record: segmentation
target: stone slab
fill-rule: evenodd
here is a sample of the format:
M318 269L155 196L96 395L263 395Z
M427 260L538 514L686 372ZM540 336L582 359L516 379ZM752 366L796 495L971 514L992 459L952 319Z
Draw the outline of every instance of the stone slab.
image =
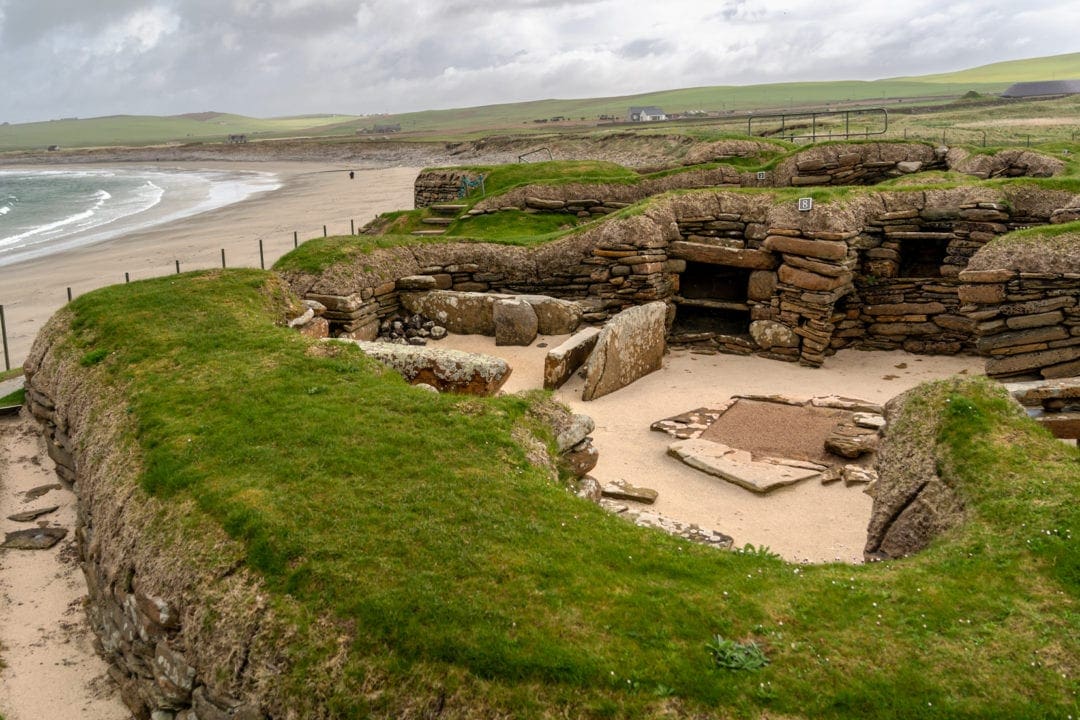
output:
M740 249L708 244L683 241L675 241L670 244L669 251L669 257L696 262L721 265L759 270L771 270L777 266L778 260L774 254L758 250Z
M582 397L583 401L590 401L621 389L653 371L660 369L665 348L667 305L662 302L654 302L630 308L614 316L602 330L595 347L586 364L586 379Z
M1075 400L1080 399L1080 377L1073 377L1051 380L1005 383L1004 387L1019 402L1023 405L1033 406L1041 404L1043 400Z
M600 328L588 327L579 331L558 346L549 350L545 358L544 371L544 388L551 390L561 387L586 361L592 352L601 333Z
M338 339L327 342L351 342L358 346L366 355L386 365L403 376L411 384L426 383L442 392L446 391L485 396L494 395L510 376L511 369L505 360L477 353L469 353L456 350L364 341L348 341Z
M779 235L771 235L764 241L764 247L770 251L820 259L837 261L846 257L848 250L847 244L843 242L805 239Z
M714 442L699 439L678 440L669 446L668 453L691 467L723 479L757 493L767 493L778 488L819 476L822 470L781 464L782 460L774 459L770 462L754 460L751 453Z
M677 439L692 439L698 437L729 408L734 404L735 400L731 399L715 407L703 407L654 422L650 426L651 430L666 433Z
M835 396L828 396L816 397L811 400L811 404L816 407L829 408L879 415L883 415L884 411L884 407L879 404L857 399L843 397Z
M34 509L17 513L7 516L8 519L17 522L30 522L38 518L56 511L60 506L50 506L46 507Z
M1 549L36 550L48 549L54 546L67 535L67 530L62 528L50 528L35 528L6 533L4 542L0 544Z
M648 488L637 487L626 481L622 480L616 480L602 485L602 496L614 500L626 500L648 504L653 504L656 500L658 496L658 491Z
M1029 416L1036 420L1053 434L1057 439L1080 439L1080 412L1059 412L1051 413L1040 410L1029 411Z
M538 322L536 313L530 304L522 300L514 298L507 298L496 301L492 307L496 346L530 346L537 336Z

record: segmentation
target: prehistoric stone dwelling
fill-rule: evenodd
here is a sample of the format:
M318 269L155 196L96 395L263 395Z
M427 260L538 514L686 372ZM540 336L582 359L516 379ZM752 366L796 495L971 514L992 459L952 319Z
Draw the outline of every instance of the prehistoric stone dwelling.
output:
M1080 277L1071 266L1046 269L1039 280L1019 278L1015 288L994 293L994 302L1033 301L1040 317L989 338L997 328L978 307L990 295L974 286L987 276L967 270L985 246L999 236L1030 227L1068 222L1080 217L1080 196L1070 191L1049 189L1030 181L967 185L935 184L808 192L803 185L870 184L935 168L948 168L980 178L1051 174L1062 167L1058 160L1022 150L978 156L908 142L818 146L781 162L764 179L723 166L630 185L534 185L479 201L468 212L472 215L510 211L571 213L583 218L606 218L532 250L492 244L440 242L377 251L363 257L363 267L334 267L319 275L288 273L296 291L327 306L332 330L360 339L374 339L380 320L399 309L398 278L416 275L432 275L435 288L477 292L548 295L581 303L584 321L599 324L629 306L662 300L668 307L668 343L691 345L696 351L752 354L816 366L840 348L901 349L914 353L945 354L981 351L992 356L990 371L999 377L1074 374L1080 355ZM417 179L417 204L431 204L440 183L460 183L457 172L437 171ZM769 191L745 191L765 184L782 186Z

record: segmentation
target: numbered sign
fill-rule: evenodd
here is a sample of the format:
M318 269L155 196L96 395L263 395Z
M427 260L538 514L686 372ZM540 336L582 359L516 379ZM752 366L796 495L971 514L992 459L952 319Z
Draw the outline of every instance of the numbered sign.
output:
M807 212L812 210L813 206L813 199L809 197L803 198L798 198L798 210L801 212Z

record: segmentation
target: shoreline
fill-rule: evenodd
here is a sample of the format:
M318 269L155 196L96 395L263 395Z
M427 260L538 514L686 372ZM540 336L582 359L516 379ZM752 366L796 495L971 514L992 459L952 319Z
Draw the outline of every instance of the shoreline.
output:
M348 234L353 225L357 230L380 213L413 206L413 181L421 168L411 167L360 170L338 163L298 162L234 162L208 161L145 163L146 168L170 170L252 171L277 175L281 187L231 204L102 241L8 264L0 270L0 306L3 306L12 368L21 365L38 331L51 315L66 303L68 287L74 297L107 285L125 282L125 272L132 281L175 273L178 260L181 271L221 268L221 251L225 250L227 267L260 267L260 240L266 267L293 248L294 232L299 241L321 236L326 225L328 234ZM77 166L109 168L116 164L96 163ZM348 170L354 169L355 179L348 179Z
M278 174L261 171L230 169L195 169L137 164L122 168L114 166L89 166L56 168L28 167L0 168L3 173L115 173L119 175L138 176L150 182L160 183L161 198L148 207L89 228L56 238L15 246L0 252L0 268L105 242L122 236L153 229L167 222L177 222L279 189L283 182ZM193 185L201 181L207 182L205 195L200 195Z

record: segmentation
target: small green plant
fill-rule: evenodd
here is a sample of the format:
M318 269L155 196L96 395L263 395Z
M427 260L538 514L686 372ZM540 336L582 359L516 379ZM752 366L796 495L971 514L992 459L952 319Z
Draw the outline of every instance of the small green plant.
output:
M104 360L108 355L110 351L100 348L88 352L82 356L79 363L84 367L89 367L97 364Z
M715 665L720 668L731 670L756 670L768 665L768 660L763 651L753 640L743 643L726 639L719 635L715 635L713 642L706 645L706 649L712 657Z
M773 559L780 559L779 555L771 550L770 546L762 545L755 546L748 542L741 549L737 551L741 554L748 555L760 558Z

